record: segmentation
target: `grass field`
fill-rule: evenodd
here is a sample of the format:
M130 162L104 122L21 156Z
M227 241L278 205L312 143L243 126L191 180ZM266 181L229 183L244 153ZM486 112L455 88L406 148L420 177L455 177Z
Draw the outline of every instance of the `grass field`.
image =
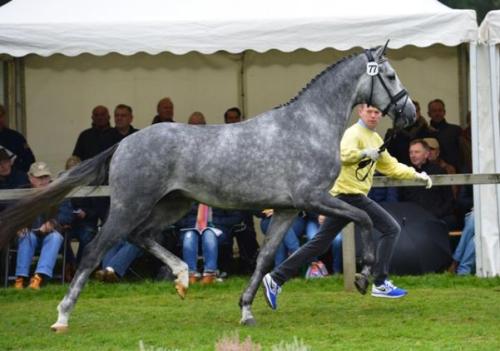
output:
M238 334L242 341L248 336L265 351L282 342L291 343L295 336L312 350L500 350L500 278L484 279L443 275L431 275L421 277L400 277L395 279L397 284L408 289L410 294L405 298L398 300L381 299L344 292L341 277L331 277L320 280L308 281L297 279L287 283L279 299L279 310L272 312L264 302L261 291L257 294L253 311L259 325L252 327L242 327L238 323L240 317L237 300L248 279L235 277L213 286L192 286L185 301L180 301L169 283L146 282L111 285L90 282L80 297L70 321L70 331L65 334L53 334L48 328L56 320L56 307L68 287L52 283L40 291L0 289L0 350L139 350L141 342L145 350L214 350L216 341L224 336Z

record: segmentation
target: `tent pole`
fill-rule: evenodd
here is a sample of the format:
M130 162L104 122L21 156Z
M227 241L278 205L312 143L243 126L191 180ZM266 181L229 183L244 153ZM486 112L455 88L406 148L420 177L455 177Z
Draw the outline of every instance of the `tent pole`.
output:
M490 77L491 111L490 116L492 120L493 132L493 146L494 144L493 152L495 168L495 173L500 173L500 124L499 120L500 116L499 105L499 93L498 86L500 82L499 76L497 56L497 48L495 44L491 43L489 45L489 55ZM496 184L496 198L497 220L497 228L500 229L500 215L498 212L500 209L500 185ZM500 240L497 241L500 247Z
M24 61L20 58L15 58L5 61L5 86L6 92L5 101L5 105L8 111L8 123L9 127L18 131L26 136L26 130L25 107L24 103L25 99L24 78Z
M243 118L247 117L246 91L246 78L245 65L246 53L245 51L241 53L240 58L239 92L238 101L238 105L240 108L242 112Z
M496 173L500 173L500 153L497 151L500 150L500 143L499 106L499 100L498 102L499 94L498 88L499 80L498 63L496 59L497 49L494 44L489 44L489 59L491 72L490 75L490 82L491 104L491 114L493 130L494 148L495 170Z
M467 45L459 45L457 48L458 63L459 93L459 120L462 127L467 125L466 117L469 107L468 105L469 99L468 83L467 79L468 75L468 70Z
M473 173L476 174L480 173L479 142L478 108L477 73L477 45L474 41L469 44L469 63L470 67L469 71L470 75L470 88L471 124L471 136L472 158L472 163ZM473 188L474 192L473 193L474 213L476 240L475 239L476 251L476 267L477 265L476 275L481 276L483 264L482 263L482 254L483 252L482 247L481 232L482 227L481 216L480 186L474 184Z

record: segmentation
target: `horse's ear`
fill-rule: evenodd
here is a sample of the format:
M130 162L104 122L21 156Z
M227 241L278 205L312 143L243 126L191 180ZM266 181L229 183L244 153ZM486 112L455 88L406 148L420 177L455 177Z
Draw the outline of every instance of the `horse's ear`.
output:
M388 46L388 44L390 40L387 40L387 41L383 47L382 46L378 46L376 49L375 57L380 58L385 55L386 50Z

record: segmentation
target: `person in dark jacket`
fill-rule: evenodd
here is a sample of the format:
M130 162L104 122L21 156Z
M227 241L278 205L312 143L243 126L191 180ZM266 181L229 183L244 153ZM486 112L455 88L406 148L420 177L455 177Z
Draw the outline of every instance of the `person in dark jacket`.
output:
M19 170L13 166L11 157L10 156L5 149L0 149L0 189L13 189L25 187L29 185L29 181L27 173Z
M457 125L448 123L445 118L446 111L444 102L440 99L434 99L428 103L428 116L431 118L430 125L437 130L437 137L440 147L440 154L442 159L453 166L457 170L461 170L462 166L460 161L461 155L460 157L462 129Z
M28 177L26 173L15 168L12 164L11 158L8 154L5 149L0 149L0 189L14 189L27 187L30 183ZM0 211L2 211L11 201L5 200L6 201L0 200Z
M420 104L416 101L413 101L416 108L416 120L414 124L395 132L392 128L388 129L384 139L388 144L387 148L388 152L400 162L410 166L411 164L408 153L409 145L412 140L430 137L437 137L437 130L430 126L421 114Z
M93 157L112 146L116 142L112 135L114 135L113 130L110 125L110 115L107 107L98 104L92 111L92 124L91 128L85 130L80 133L73 151L72 155L79 157L83 161Z
M138 129L134 128L131 124L133 120L133 112L132 108L128 105L120 104L115 107L114 113L114 117L115 127L111 129L113 130L113 143L118 143L126 137L138 131Z
M154 124L162 122L175 122L174 117L174 106L172 101L169 97L165 97L160 100L157 105L157 114L153 119L152 124Z
M443 220L448 226L449 230L455 229L458 224L453 212L454 204L454 200L452 190L450 186L436 186L429 189L425 189L421 187L401 187L399 193L399 200L417 203L434 215L439 219ZM418 172L425 172L429 175L442 174L446 174L446 171L428 160L429 152L429 147L424 140L418 139L411 142L409 152L412 165Z
M27 172L31 164L35 161L35 157L24 136L20 133L7 127L6 120L6 111L3 105L0 104L0 149L5 149L12 161L15 168L24 172Z

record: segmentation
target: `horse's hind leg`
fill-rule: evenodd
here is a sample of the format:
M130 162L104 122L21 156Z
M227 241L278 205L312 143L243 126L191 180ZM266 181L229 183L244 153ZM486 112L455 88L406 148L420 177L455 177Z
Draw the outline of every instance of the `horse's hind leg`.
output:
M242 316L240 323L244 325L253 325L256 323L251 311L251 305L260 284L262 278L265 272L269 271L271 265L274 261L274 255L286 232L291 226L297 215L297 210L275 210L272 218L265 242L258 256L255 270L246 289L240 297L240 305Z
M91 272L97 267L105 253L114 245L124 238L135 227L139 217L136 209L130 210L122 210L118 211L111 208L110 214L101 231L86 247L80 264L71 283L68 291L58 306L58 319L51 327L52 331L59 332L67 331L69 316L74 307L81 291L86 283Z
M144 237L136 241L134 239L133 242L156 257L168 266L169 266L173 274L177 276L175 283L175 287L178 295L184 300L189 283L189 276L187 264L162 246L151 237Z
M128 237L132 242L141 247L156 257L168 266L177 277L175 283L175 287L180 297L184 299L189 283L189 276L187 264L155 241L167 226L175 222L183 216L189 209L192 204L192 200L182 197L166 196L155 207L148 218L144 222L139 228Z

